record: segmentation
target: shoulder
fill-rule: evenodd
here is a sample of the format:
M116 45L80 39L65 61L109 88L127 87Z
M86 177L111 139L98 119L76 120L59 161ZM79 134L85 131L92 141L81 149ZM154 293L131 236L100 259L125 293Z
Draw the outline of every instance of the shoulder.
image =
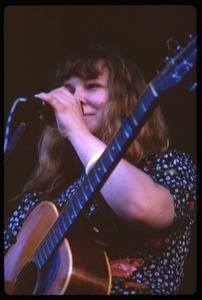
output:
M143 167L145 171L149 170L159 170L164 171L171 172L175 170L175 172L178 171L177 173L183 172L183 170L192 170L193 173L197 172L196 171L196 166L188 153L184 152L183 150L177 149L171 149L166 152L162 154L155 154L153 153L147 156L144 161ZM175 168L173 169L170 168Z
M147 157L144 164L143 171L147 173L155 182L163 186L169 190L173 197L175 205L175 219L181 216L186 216L187 214L194 213L196 205L197 193L197 177L196 166L192 160L189 154L181 150L176 149L172 149L160 155L156 154L152 154Z
M143 167L143 171L152 177L154 181L165 186L170 189L177 186L183 187L186 189L196 189L197 179L196 166L192 160L189 154L181 150L177 149L170 149L170 150L160 155L158 154L152 154L147 157L144 162Z

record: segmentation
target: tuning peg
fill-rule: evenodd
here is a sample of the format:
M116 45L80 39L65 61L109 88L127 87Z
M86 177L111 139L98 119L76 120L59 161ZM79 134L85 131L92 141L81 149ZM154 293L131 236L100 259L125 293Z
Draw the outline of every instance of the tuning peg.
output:
M176 39L172 38L169 38L167 41L167 45L168 49L172 52L176 52L177 51L181 48L179 43Z

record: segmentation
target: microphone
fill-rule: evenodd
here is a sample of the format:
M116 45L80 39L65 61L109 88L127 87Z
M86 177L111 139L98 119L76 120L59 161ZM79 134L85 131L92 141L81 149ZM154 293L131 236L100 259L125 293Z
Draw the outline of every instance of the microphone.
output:
M26 110L27 110L33 114L37 112L38 113L41 120L50 126L54 126L56 123L55 115L54 113L54 109L47 103L39 98L35 96L32 96L28 97L19 97L18 99L21 103L25 103Z
M54 110L50 105L39 98L33 96L30 97L18 97L14 102L10 110L6 123L5 130L4 144L5 162L7 159L7 157L11 151L21 135L25 128L26 124L33 124L33 120L36 120L37 114L39 115L39 119L48 125L54 127L56 126L56 120ZM10 130L12 121L15 123L20 119L20 123L10 142L9 140ZM14 112L16 112L16 108L20 103L23 104L19 108L17 116L15 114L15 119L13 121ZM23 118L24 122L21 122Z

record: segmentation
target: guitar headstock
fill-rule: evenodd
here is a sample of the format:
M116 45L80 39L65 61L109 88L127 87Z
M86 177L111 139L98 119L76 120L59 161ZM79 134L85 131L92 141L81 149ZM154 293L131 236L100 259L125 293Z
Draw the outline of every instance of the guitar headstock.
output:
M189 41L183 48L176 42L174 48L171 44L175 40L169 39L167 43L174 53L174 56L169 57L167 56L165 57L164 66L152 82L152 85L156 91L158 95L162 93L165 90L169 88L178 84L190 70L192 68L193 68L196 62L197 47L196 46L197 38L192 35L188 35ZM192 88L196 86L196 84L192 84Z

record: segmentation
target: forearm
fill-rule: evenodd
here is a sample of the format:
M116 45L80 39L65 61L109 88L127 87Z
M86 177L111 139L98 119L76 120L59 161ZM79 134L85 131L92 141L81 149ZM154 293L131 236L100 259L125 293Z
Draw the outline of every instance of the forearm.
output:
M166 227L171 224L174 214L174 208L172 196L170 194L164 187L157 184L145 173L126 161L122 159L118 164L103 186L101 192L109 205L115 212L119 216L125 221L134 225L138 224L141 226L146 227L161 228ZM93 155L102 149L105 149L106 145L90 133L86 132L84 133L75 134L71 141L85 167L86 167L89 161Z
M158 229L167 227L172 223L174 215L174 208L173 199L169 191L162 186L157 184L145 173L129 163L125 160L121 160L104 185L101 191L104 197L113 210L124 220L132 225L141 227L145 229L150 228Z

